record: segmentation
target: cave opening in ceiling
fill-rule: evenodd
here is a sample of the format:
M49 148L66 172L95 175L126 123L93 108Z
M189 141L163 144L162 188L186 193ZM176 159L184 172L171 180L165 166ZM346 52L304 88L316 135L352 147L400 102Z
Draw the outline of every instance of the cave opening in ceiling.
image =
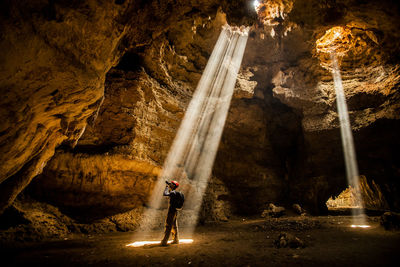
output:
M259 1L253 2L260 22L267 26L276 26L282 23L282 21L286 19L293 8L293 2L284 0L261 0Z
M205 191L209 180L230 105L237 77L248 38L249 27L233 27L224 25L193 96L164 163L162 171L158 178L149 201L149 207L157 209L162 206L162 194L165 180L178 180L186 197L186 203L191 203L191 207L194 218L192 224L188 225L187 235L191 238L195 227ZM154 221L154 212L148 209L143 216L144 221ZM146 234L146 228L139 231L141 236Z
M260 4L261 3L257 0L254 0L253 4L256 11L257 11Z

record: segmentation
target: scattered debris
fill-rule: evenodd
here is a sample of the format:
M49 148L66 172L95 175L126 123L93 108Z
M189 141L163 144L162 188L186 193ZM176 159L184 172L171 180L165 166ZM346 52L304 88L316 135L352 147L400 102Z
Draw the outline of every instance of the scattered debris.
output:
M255 226L254 229L256 231L269 231L273 230L284 231L301 231L313 229L319 229L323 227L320 221L316 219L304 217L294 217L292 218L272 218L268 219L261 224Z
M381 217L380 224L387 230L391 230L400 229L400 213L390 212L385 212Z
M279 235L278 239L274 241L275 246L279 248L283 248L287 247L294 248L301 248L305 247L304 243L302 240L295 236L291 234L285 232L281 232Z
M270 203L268 209L264 210L262 214L261 213L261 217L265 218L265 217L269 216L274 217L281 217L285 212L285 208L283 207L276 206L272 203Z

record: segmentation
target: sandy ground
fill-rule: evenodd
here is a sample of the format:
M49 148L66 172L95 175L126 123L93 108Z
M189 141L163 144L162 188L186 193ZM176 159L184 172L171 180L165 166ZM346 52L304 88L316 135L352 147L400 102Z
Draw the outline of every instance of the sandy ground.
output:
M247 266L382 266L400 266L400 232L385 231L379 224L378 217L369 217L371 227L367 229L356 229L348 226L352 223L349 216L326 216L324 217L289 217L277 219L238 219L216 225L199 226L193 235L194 243L188 244L170 245L166 247L151 245L136 248L125 246L133 241L134 233L122 233L79 237L75 239L31 244L12 244L1 250L2 264L6 258L9 266L85 266L89 265L100 266ZM293 234L305 242L305 248L277 248L273 243L283 231ZM147 239L156 239L162 234L158 231L150 233ZM180 238L187 238L184 233Z

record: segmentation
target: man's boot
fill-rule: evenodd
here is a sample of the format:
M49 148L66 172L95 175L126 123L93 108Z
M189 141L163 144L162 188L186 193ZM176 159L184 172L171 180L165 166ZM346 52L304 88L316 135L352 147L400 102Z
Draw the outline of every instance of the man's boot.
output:
M168 240L163 239L160 244L162 246L167 246L168 244Z
M168 244L169 234L167 230L166 233L167 234L165 234L163 239L162 240L160 244L162 246L167 246Z

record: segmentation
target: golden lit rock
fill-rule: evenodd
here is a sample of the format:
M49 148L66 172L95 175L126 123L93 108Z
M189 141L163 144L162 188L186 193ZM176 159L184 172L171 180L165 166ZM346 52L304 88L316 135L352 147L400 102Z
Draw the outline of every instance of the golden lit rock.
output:
M335 53L340 56L344 56L354 45L353 37L349 28L340 26L336 26L326 31L324 35L316 41L316 46L317 52L324 53Z
M291 11L293 7L293 0L260 0L257 5L256 9L259 19L266 25L271 26L279 24L280 21L284 20Z

